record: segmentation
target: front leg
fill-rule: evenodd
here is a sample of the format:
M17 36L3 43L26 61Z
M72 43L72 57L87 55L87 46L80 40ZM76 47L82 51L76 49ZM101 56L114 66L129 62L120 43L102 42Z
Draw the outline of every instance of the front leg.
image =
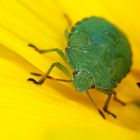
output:
M69 64L66 56L61 49L58 48L46 49L41 50L38 48L33 44L30 44L29 42L28 46L34 48L34 50L35 50L40 53L42 54L45 53L56 52L63 60L66 64Z
M58 81L65 82L72 82L72 80L64 79L55 78L51 76L48 75L46 78ZM40 76L38 77L42 76L44 76L38 73L32 72L29 73L35 76ZM35 80L30 80L33 78L29 78L28 81L33 81Z
M94 106L94 108L95 106L101 116L105 119L106 119L106 118L103 112L102 111L95 102L91 96L88 90L86 93L88 96L88 97Z
M32 81L34 83L39 85L43 84L46 79L47 78L48 78L50 73L54 67L56 67L63 72L63 73L71 78L72 76L70 72L65 68L66 67L61 64L57 62L55 63L54 63L50 66L48 70L42 77L39 81L34 80L36 79L30 78L29 77L28 81Z

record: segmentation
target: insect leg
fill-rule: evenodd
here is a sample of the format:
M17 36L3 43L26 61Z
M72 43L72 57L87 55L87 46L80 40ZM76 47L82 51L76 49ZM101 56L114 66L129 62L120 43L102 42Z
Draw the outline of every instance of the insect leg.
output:
M88 91L86 92L89 98L93 104L97 109L101 116L105 119L106 118L103 112L102 111L95 102Z
M69 31L72 26L72 22L69 16L65 13L64 14L64 18L66 19L68 24L64 32L65 37L67 40L68 42L69 40Z
M112 94L114 94L114 100L119 103L123 105L126 105L126 103L122 101L119 99L118 100L117 94L113 89Z
M67 28L71 28L72 26L72 21L68 15L69 14L64 13L64 18L67 20L68 26Z
M68 30L65 30L64 33L64 35L67 41L69 41L69 34Z
M61 64L57 62L52 64L51 65L48 70L42 77L39 81L34 80L36 79L30 78L29 77L28 81L32 81L34 83L39 85L43 84L46 79L46 77L47 79L49 75L53 68L56 67L63 72L63 73L71 78L72 77L70 72L65 68L66 67Z
M66 82L72 82L72 80L64 79L55 78L51 76L47 76L46 78L59 81ZM32 72L30 74L37 76L43 76L41 74ZM32 79L32 78L31 77L31 79Z
M28 44L28 46L34 48L37 52L42 53L54 52L58 53L63 60L64 62L68 64L67 58L61 49L58 48L48 49L41 50L36 47L36 46L32 44Z
M43 75L38 73L32 72L29 73L35 76L41 76Z
M104 105L103 110L110 115L112 115L115 119L117 116L108 110L109 103L112 95L112 92L109 91L107 100L106 101Z

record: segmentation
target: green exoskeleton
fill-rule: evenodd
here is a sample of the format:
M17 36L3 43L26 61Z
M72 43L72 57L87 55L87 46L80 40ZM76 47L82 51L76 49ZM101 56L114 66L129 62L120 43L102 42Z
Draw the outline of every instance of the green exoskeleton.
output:
M36 84L43 84L46 78L53 78L48 76L55 66L71 78L70 80L56 79L61 81L68 82L72 82L76 90L83 92L87 94L89 98L98 110L104 119L105 117L103 111L99 108L89 93L89 89L93 88L100 91L104 93L108 96L103 109L105 112L111 115L115 118L117 116L108 110L108 106L112 95L114 96L114 99L123 105L126 104L120 100L116 97L116 93L114 89L121 80L126 76L130 69L132 62L132 55L129 42L123 32L121 31L115 26L113 24L102 18L96 17L90 17L84 19L79 22L72 28L70 33L67 33L67 39L68 41L66 49L66 56L61 49L53 48L55 49L40 50L36 47L30 43L29 45L41 53L52 52L57 52L66 63L70 64L73 70L72 75L67 69L67 68L58 62L52 64L46 73L42 77L39 81L33 80L35 79L29 78L28 80L32 81ZM35 73L31 74L39 75Z

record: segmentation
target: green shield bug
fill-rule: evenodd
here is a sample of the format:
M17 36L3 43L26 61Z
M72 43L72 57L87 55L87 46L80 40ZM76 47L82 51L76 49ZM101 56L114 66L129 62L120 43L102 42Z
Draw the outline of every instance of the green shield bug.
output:
M126 76L130 69L132 62L132 55L129 42L123 32L119 30L116 26L106 20L102 18L96 17L91 17L83 19L79 22L73 27L72 27L71 31L67 36L68 44L66 48L66 56L60 49L54 48L55 49L40 50L32 44L29 44L30 47L32 47L41 53L50 52L57 52L61 56L63 60L71 66L73 70L73 74L70 73L65 66L57 62L52 64L46 73L42 77L39 81L33 80L35 79L29 78L28 80L32 81L36 84L42 84L46 78L56 79L49 76L50 72L55 66L67 75L71 77L71 80L55 79L60 81L69 82L73 82L75 89L81 92L85 92L89 98L96 107L104 119L105 116L101 109L97 106L95 102L89 93L89 89L93 88L100 91L104 93L108 96L103 109L105 112L111 115L115 118L117 116L108 110L108 106L112 95L114 96L114 99L123 105L126 104L120 100L116 97L116 93L114 89L121 80ZM40 75L36 73L31 73L38 76Z

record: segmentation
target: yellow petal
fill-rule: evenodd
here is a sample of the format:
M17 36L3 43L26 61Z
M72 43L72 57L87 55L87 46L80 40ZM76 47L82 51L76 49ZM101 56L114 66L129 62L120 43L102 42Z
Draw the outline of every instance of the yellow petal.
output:
M1 115L0 119L1 127L1 139L38 139L65 139L71 132L70 138L78 138L82 139L87 138L106 138L111 139L114 137L126 139L135 139L139 137L138 133L128 129L118 126L107 121L102 119L99 115L97 111L93 108L87 97L81 94L77 94L72 90L59 83L48 80L45 85L37 86L25 80L30 76L28 72L34 69L26 60L5 48L1 48L1 54L0 63L1 67L0 71L1 75L0 86L0 97ZM140 123L137 118L140 114L137 108L133 105L129 105L125 108L118 106L122 109L117 109L118 104L114 107L110 107L117 113L118 113L119 117L116 121L116 123L122 120L124 121L126 118L126 122L120 122L125 123L132 129L140 129L135 126L135 123ZM136 114L132 116L131 112L136 112ZM114 120L111 121L115 122Z
M135 7L131 7L130 2L122 1L112 2L108 0L103 2L99 0L90 1L66 1L62 0L58 1L46 1L22 0L18 1L14 0L2 1L0 7L0 50L0 100L1 118L0 116L1 132L0 139L30 139L28 140L62 139L117 139L136 140L140 138L140 123L139 119L140 113L140 108L133 100L140 100L140 89L136 86L136 82L140 79L140 58L139 54L140 48L138 47L139 43L138 37L139 27L137 13L137 3ZM65 49L66 43L64 36L64 31L67 26L67 22L62 13L67 13L72 20L73 24L84 17L95 15L104 17L115 23L118 26L125 32L130 39L133 51L133 63L132 71L119 85L117 89L118 96L128 103L125 108L111 100L110 109L119 117L115 120L109 116L107 116L107 121L102 119L85 94L80 94L73 89L71 83L70 85L50 80L47 80L45 84L37 86L26 80L31 77L30 72L45 72L53 61L63 62L56 53L41 55L27 45L28 43L32 43L43 49L48 48L58 48ZM96 91L92 91L100 106L102 106L106 98L106 96ZM66 78L60 71L54 70L51 75ZM131 19L132 19L138 22L132 22ZM122 6L118 6L121 2ZM123 11L123 7L125 7L125 11ZM120 11L116 8L119 7ZM129 25L125 24L129 22Z

